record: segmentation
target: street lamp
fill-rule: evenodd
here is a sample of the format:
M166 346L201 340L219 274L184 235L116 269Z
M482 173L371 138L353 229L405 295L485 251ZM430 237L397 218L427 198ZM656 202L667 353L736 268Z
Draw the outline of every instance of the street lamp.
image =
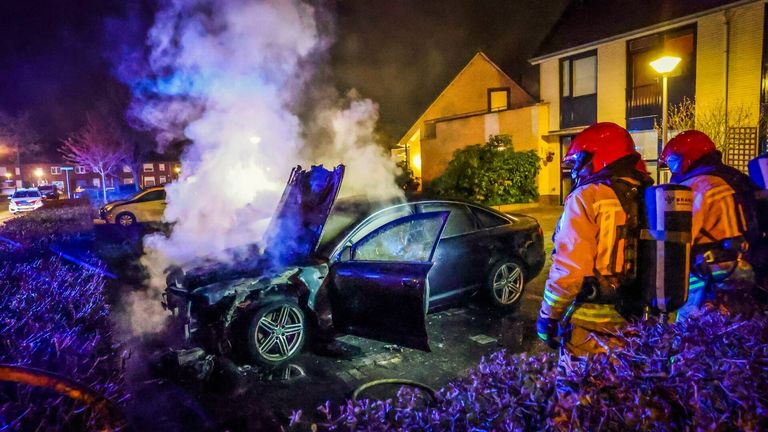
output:
M34 174L36 178L37 176L37 184L39 187L41 179L43 175L43 171L41 168L37 168L34 170Z
M677 66L680 62L681 58L673 56L663 56L650 62L650 66L658 73L662 75L662 138L661 145L658 150L658 154L660 154L663 147L667 142L668 136L668 76ZM657 166L657 184L659 181L659 171Z

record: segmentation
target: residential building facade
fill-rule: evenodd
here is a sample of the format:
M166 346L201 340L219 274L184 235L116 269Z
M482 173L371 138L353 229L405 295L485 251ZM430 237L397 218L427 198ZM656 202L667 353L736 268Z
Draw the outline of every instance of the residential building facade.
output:
M729 144L725 160L742 169L746 160L765 150L764 122L760 121L768 99L768 74L766 64L766 2L762 1L701 0L697 2L605 0L587 0L570 5L530 63L540 66L540 85L542 101L549 105L548 124L550 129L542 138L558 147L557 157L561 159L570 144L571 137L593 122L610 121L628 128L654 177L664 183L669 173L658 169L658 157L662 144L660 135L655 127L661 124L662 106L662 80L649 64L665 54L682 59L668 77L669 106L675 108L686 99L695 106L695 124L700 125L718 115L724 116ZM570 190L569 173L561 169L561 194ZM728 117L734 112L742 113L738 129Z
M49 184L56 184L65 196L79 188L96 187L102 187L102 179L100 174L94 172L90 167L62 162L38 162L36 163L23 163L19 166L11 163L0 163L0 178L4 190L25 187L32 187ZM142 171L139 175L139 185L142 189L170 182L178 178L180 171L180 163L176 161L163 161L153 160L143 164ZM126 165L120 171L106 176L106 187L114 187L123 184L134 184L135 180L130 170Z
M517 151L535 150L542 158L544 165L538 180L541 199L546 200L550 197L556 197L559 192L559 164L549 164L547 157L550 152L557 149L542 138L549 130L549 118L548 105L537 102L481 51L472 58L419 117L399 141L392 155L398 159L405 161L421 184L425 184L440 176L445 170L455 151L474 144L484 143L492 135L505 134L511 136L513 148Z

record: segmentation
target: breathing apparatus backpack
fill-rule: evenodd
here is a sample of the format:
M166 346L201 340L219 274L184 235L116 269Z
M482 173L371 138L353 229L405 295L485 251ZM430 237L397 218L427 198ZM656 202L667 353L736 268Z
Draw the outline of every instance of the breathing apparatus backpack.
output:
M751 264L755 273L756 290L757 298L764 302L768 299L768 154L763 154L750 161L748 165L749 175L751 179L758 188L752 195L753 210L750 214L754 217L753 225L756 229L749 230L747 239L749 246L746 256L747 261Z
M768 249L766 233L768 232L768 192L758 186L751 178L735 168L719 163L696 168L680 179L687 180L696 176L708 175L720 178L734 190L733 196L736 207L737 230L742 234L736 237L719 240L697 245L692 248L694 258L693 273L701 279L713 282L721 282L726 279L735 271L738 261L743 258L753 266L758 279L764 278ZM730 269L719 276L713 275L709 268L712 264L733 263ZM756 170L761 158L757 158L750 163L751 172ZM755 179L759 175L755 172Z
M618 256L619 248L623 250L623 259L618 273L609 276L601 275L586 278L577 302L612 304L620 314L630 321L651 313L655 315L668 314L682 307L687 300L689 249L691 233L691 221L692 193L689 187L677 185L651 186L649 180L635 178L635 182L622 177L597 178L588 182L604 184L613 190L627 216L626 223L617 228L616 246L612 254L612 269Z

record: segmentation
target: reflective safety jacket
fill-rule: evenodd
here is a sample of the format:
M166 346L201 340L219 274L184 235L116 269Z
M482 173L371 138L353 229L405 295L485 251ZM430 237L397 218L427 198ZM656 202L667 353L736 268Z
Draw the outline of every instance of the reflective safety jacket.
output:
M690 187L693 191L694 199L692 210L692 235L694 245L716 242L724 239L736 237L742 234L738 226L746 226L744 216L739 210L734 199L734 190L722 178L711 175L699 175L680 182L680 184Z
M569 306L574 303L574 310L570 321L576 326L580 326L590 330L609 332L627 322L612 304L577 303L576 299L581 290L585 278L598 275L613 276L621 273L624 260L624 241L621 227L627 223L627 216L614 190L608 185L601 183L593 183L579 187L568 196L564 204L564 210L557 227L554 238L553 261L545 287L541 310L543 316L560 320ZM623 177L628 182L640 184L637 180Z

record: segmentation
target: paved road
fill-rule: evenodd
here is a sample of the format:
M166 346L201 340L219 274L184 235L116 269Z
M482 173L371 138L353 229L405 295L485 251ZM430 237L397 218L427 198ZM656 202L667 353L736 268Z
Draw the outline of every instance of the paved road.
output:
M0 208L0 225L1 225L7 220L13 217L9 211L8 212L7 206L2 206L5 208Z
M153 385L148 386L136 397L146 404L142 409L142 418L137 419L138 426L157 427L159 419L165 418L168 430L200 430L204 422L194 419L190 412L215 420L217 429L252 430L275 427L261 422L271 417L285 421L293 409L300 409L311 416L317 407L327 400L339 402L350 396L351 392L361 384L378 378L405 378L419 381L438 389L450 381L465 374L468 369L475 366L481 357L503 347L514 352L545 350L536 340L534 324L542 297L544 283L549 267L548 262L541 274L528 283L520 309L513 313L498 312L482 301L472 301L468 306L444 311L428 316L428 328L432 352L426 353L414 350L394 348L383 343L350 336L341 338L350 350L346 358L329 358L310 353L303 353L290 368L266 376L251 372L223 392L181 386L164 381L162 391ZM547 253L552 249L551 235L562 208L553 207L524 210L520 212L536 217L544 229ZM395 387L368 394L375 397L394 397ZM292 375L294 379L282 380L283 374ZM185 410L178 410L178 404L185 405Z

